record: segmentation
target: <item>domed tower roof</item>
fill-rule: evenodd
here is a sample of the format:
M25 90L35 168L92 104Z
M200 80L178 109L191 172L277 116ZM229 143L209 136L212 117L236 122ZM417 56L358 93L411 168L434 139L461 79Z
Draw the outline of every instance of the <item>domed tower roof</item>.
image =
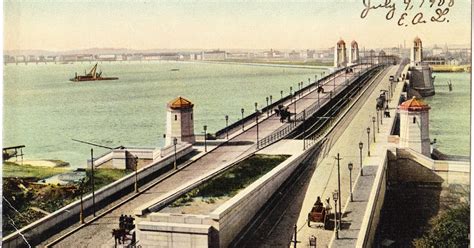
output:
M351 42L351 46L354 47L358 47L358 43L354 40Z
M385 56L386 54L382 49L379 53L379 56Z
M174 109L186 109L193 108L194 104L192 103L188 100L180 96L170 101L167 105L168 107Z
M422 44L422 43L421 39L417 36L414 40L414 44L417 45L418 44Z
M337 45L345 45L345 43L341 38L337 43Z
M419 99L414 96L413 98L402 103L399 107L400 110L413 111L426 111L430 109L430 106L428 105L420 99Z

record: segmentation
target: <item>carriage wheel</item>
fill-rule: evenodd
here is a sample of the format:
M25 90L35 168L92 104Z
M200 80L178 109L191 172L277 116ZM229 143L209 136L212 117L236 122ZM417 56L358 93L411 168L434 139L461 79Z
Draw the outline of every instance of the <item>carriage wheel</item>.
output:
M324 219L323 227L326 231L327 228L328 218L328 215L330 214L326 213Z

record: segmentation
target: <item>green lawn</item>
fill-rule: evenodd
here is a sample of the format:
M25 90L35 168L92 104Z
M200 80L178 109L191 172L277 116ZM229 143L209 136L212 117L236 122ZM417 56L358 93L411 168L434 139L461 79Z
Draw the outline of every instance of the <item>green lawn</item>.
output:
M26 164L22 165L12 162L3 162L2 175L4 177L35 177L41 179L47 178L57 174L63 173L68 171L68 169L63 167L43 167L33 166Z

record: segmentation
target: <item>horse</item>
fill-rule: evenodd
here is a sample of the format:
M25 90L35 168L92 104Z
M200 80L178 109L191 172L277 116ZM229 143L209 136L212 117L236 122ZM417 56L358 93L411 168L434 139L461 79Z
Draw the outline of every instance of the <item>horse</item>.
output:
M125 242L125 238L127 234L126 230L124 229L113 229L112 232L112 236L114 237L115 243L115 247L117 246L117 242L118 240L118 244L123 244Z

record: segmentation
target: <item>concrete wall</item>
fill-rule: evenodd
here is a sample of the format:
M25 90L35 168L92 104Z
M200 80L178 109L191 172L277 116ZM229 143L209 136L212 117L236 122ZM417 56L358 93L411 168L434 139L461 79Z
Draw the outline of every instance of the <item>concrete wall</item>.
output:
M233 198L222 205L212 213L210 215L213 219L217 219L219 224L216 228L219 232L219 247L227 247L236 237L239 233L251 220L260 209L284 182L304 159L315 150L308 150L304 153L299 155L292 155L296 158L288 159L245 189Z
M33 246L58 231L57 229L66 226L68 226L79 221L80 205L80 201L78 200L38 220L14 233L9 235L2 240L3 247L22 247L27 245L19 233L20 231ZM96 205L100 205L100 202L113 200L116 194L124 190L133 186L135 181L135 174L132 173L123 178L118 180L95 192L95 199ZM159 161L154 162L148 166L139 170L138 173L138 180L140 180L164 167L164 166L173 162L174 160L174 154L163 158ZM92 195L90 194L83 198L84 212L90 214L92 205ZM192 146L189 145L177 151L177 157L179 158L189 154L192 150Z
M357 240L356 247L365 247L369 248L372 247L375 236L377 229L378 224L380 220L381 209L382 209L386 191L387 179L388 157L388 153L385 157L384 162L379 166L370 195L364 217Z
M419 153L411 149L396 149L397 159L406 159L411 160L431 170L438 171L462 172L466 173L470 173L470 161L460 161L438 160L434 160Z
M212 226L199 224L185 224L175 223L172 225L168 225L168 223L161 223L142 221L137 226L140 231L137 237L138 238L140 246L145 248L150 247L164 247L162 248L175 247L185 248L189 247L206 248L211 244L210 238L212 230Z
M455 183L464 183L469 180L470 168L470 162L466 161L457 161L433 160L409 149L397 149L397 157L394 165L389 167L389 181L404 183L416 182L417 183L425 183L445 185Z
M169 231L163 229L162 226L166 226L170 228L189 228L189 231L181 231L188 236L182 236L183 239L190 241L195 233L192 225L212 226L212 229L208 232L209 240L208 247L227 247L230 243L249 222L261 208L283 183L303 160L313 153L315 146L311 149L308 149L303 153L292 156L233 197L208 215L179 214L159 213L152 213L144 217L137 216L137 238L141 244L151 244L155 240L168 241L162 245L168 247L202 247L191 243L177 245L170 237Z
M109 168L122 169L131 168L130 165L127 165L127 159L130 159L136 156L140 159L145 160L150 160L154 159L153 155L156 149L154 148L134 148L125 147L122 149L114 149L111 151L100 156L94 160L94 167L104 167ZM88 160L88 164L90 167L90 160Z

